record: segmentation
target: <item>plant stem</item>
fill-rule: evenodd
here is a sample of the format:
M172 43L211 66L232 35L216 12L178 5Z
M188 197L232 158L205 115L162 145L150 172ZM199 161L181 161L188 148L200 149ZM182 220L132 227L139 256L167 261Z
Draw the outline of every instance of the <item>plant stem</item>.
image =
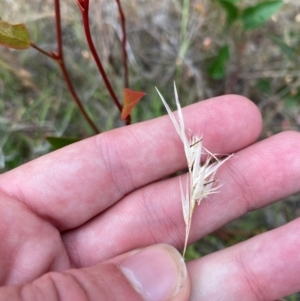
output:
M77 0L78 5L80 9L82 15L83 23L84 28L87 41L88 44L95 61L99 71L112 98L115 104L121 113L122 109L122 106L119 101L112 87L104 69L93 42L91 35L89 23L89 0Z
M122 31L123 35L122 42L123 58L124 74L124 87L130 88L129 87L128 69L127 54L126 48L127 40L126 31L126 27L125 22L126 24L126 19L121 5L120 0L116 0L118 6L121 23Z
M191 227L193 211L194 211L194 207L195 205L192 198L193 190L193 182L192 167L188 167L188 172L189 182L188 180L189 186L189 214L188 223L186 226L185 240L184 244L183 257L184 259L186 251L187 248L189 235Z
M183 1L182 16L181 22L180 37L180 48L179 53L181 58L183 58L185 54L187 45L185 44L189 41L186 40L186 36L189 18L188 19L189 15L190 0L185 0Z
M62 38L61 24L60 9L59 0L54 0L55 10L56 29L57 45L57 52L52 52L50 53L37 46L34 42L31 41L31 47L35 49L39 52L48 57L49 57L57 62L60 68L65 81L67 85L69 91L80 111L90 126L96 134L100 133L99 129L96 126L87 113L83 106L81 101L77 95L77 94L72 83L66 67L65 65L63 53Z
M182 256L184 259L186 251L187 250L188 242L189 235L191 226L191 225L191 220L186 228L185 238L184 247L184 248Z
M56 30L57 48L57 52L59 59L62 59L63 61L63 54L62 37L61 22L60 5L60 0L54 0L55 12Z
M59 65L60 68L69 90L71 94L79 109L91 127L95 132L96 134L101 133L88 115L82 104L81 100L78 97L70 78L67 70L66 67L64 59L62 41L61 19L60 10L60 5L59 0L54 0L55 11L56 29L57 49L57 53L53 52L51 55L52 58L56 60Z
M88 115L81 102L77 95L77 94L71 81L65 65L63 61L58 60L58 63L69 90L71 94L79 109L89 124L96 134L100 133L99 129L98 129L94 123Z
M44 50L39 47L32 41L30 43L31 47L35 49L39 52L46 56L50 57L52 60L53 58L52 54Z

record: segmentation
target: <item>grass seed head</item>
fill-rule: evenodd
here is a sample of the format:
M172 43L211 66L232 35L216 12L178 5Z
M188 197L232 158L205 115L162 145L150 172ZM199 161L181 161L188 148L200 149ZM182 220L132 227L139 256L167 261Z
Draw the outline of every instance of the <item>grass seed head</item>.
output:
M184 120L175 83L174 84L174 91L177 110L177 117L172 111L166 101L156 87L156 89L165 107L177 133L182 141L187 162L188 168L187 182L185 192L181 180L180 181L180 186L183 216L186 227L186 231L185 238L183 256L184 257L186 250L192 221L192 217L196 204L199 205L202 200L212 194L218 192L218 190L221 185L216 186L215 175L219 167L225 163L231 156L219 161L216 156L203 147L202 140L202 136L198 136L191 131L187 131L185 128ZM203 161L203 155L207 157Z

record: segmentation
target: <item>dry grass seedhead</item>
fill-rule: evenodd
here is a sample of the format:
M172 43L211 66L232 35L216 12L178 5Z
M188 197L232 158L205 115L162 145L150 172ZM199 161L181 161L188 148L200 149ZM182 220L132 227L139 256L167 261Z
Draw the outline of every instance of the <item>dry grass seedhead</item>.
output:
M192 221L192 217L196 204L199 205L202 200L209 195L217 192L220 185L216 185L215 176L218 169L224 162L228 160L231 156L227 156L224 160L220 160L213 154L203 147L202 137L195 134L189 131L189 138L185 128L184 121L175 83L174 84L174 90L177 109L177 119L160 92L156 89L181 140L183 144L188 167L188 172L185 192L181 180L180 183L181 196L184 222L186 226L186 230L183 254L184 258L186 250ZM203 160L203 154L206 158Z

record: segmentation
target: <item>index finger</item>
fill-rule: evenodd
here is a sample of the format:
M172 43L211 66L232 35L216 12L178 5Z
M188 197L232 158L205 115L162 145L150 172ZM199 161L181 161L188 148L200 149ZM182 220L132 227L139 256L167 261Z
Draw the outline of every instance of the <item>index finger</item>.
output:
M2 175L0 179L0 189L23 202L39 215L49 220L61 230L77 227L109 207L133 190L162 178L186 167L186 161L181 143L168 116L164 116L156 119L125 127L98 135L49 154ZM259 111L253 103L243 97L231 95L227 95L198 103L187 107L183 109L186 126L197 134L203 134L204 146L214 153L229 153L234 152L254 142L260 133L261 127L261 117Z

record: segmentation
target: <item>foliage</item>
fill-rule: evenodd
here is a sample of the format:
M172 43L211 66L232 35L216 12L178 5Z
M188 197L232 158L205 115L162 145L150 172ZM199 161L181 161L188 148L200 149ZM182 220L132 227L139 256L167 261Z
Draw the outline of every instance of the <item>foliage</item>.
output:
M130 114L132 110L135 106L145 94L144 92L133 91L127 88L124 89L123 100L123 106L122 110L121 117L122 120L126 120Z
M10 48L22 49L26 49L31 46L41 53L57 62L60 68L69 91L83 116L96 134L100 132L95 124L87 113L79 98L72 82L66 66L63 50L63 40L61 26L61 19L60 4L59 0L54 0L56 31L57 51L48 52L38 46L33 42L30 41L29 35L26 27L24 24L12 25L6 22L0 20L0 44ZM100 58L95 47L91 34L89 22L89 0L78 0L77 3L82 15L82 21L85 33L86 39L93 57L100 73L105 83L107 89L113 101L121 113L121 119L126 120L126 124L130 124L130 113L133 107L137 104L144 94L144 93L132 91L127 88L129 86L128 77L126 39L125 18L121 4L119 0L116 0L117 3L122 25L123 37L123 42L122 46L123 52L124 78L124 101L123 108L120 102L105 71ZM67 143L68 139L64 139L64 143ZM51 145L55 148L56 143ZM49 142L54 140L51 138Z
M46 140L51 144L52 148L56 150L64 147L73 143L80 141L81 140L77 138L65 137L56 137L48 136L47 135Z
M255 29L260 27L264 25L280 8L283 4L282 0L260 2L255 5L243 8L236 5L236 3L240 1L226 0L216 0L226 13L227 17L227 30L231 28L235 23L241 23L242 25L238 31L246 31ZM208 71L210 75L213 79L221 79L225 78L226 74L226 69L227 63L230 58L229 45L224 45L226 46L221 47L211 65ZM281 47L287 51L288 46L284 45L284 43L281 43Z
M230 26L239 16L239 10L238 8L232 1L228 0L218 0L219 4L223 7L226 12L227 16L227 25Z
M254 6L249 7L244 10L241 16L242 21L244 30L249 30L257 28L261 26L269 20L272 16L272 15L276 13L283 4L284 3L281 0L277 1L269 1L260 3Z
M226 69L227 61L228 63L230 56L229 47L230 46L226 45L221 48L220 48L216 57L213 62L208 71L209 75L214 79L223 79L226 75Z
M12 25L0 19L0 44L4 45L4 46L16 49L26 49L30 47L30 40L28 31L25 25L23 24Z

